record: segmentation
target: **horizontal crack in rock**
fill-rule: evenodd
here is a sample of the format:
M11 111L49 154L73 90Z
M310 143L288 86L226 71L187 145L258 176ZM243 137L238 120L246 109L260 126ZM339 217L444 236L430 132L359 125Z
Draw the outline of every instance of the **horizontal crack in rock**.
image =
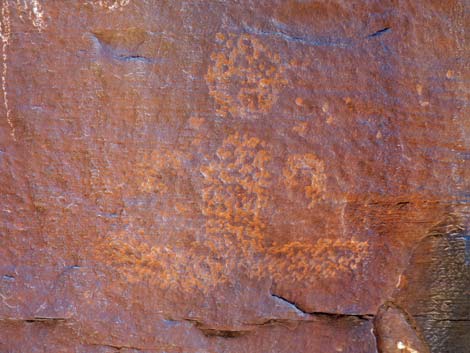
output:
M170 346L164 345L166 346L150 347L141 347L129 345L123 345L108 343L86 343L84 344L88 346L105 347L111 348L116 350L119 352L123 349L129 350L144 351L151 351L160 352L163 350L170 352L181 352L181 350L175 346Z
M362 320L371 320L376 316L373 314L354 314L336 313L316 311L310 312L304 310L295 303L279 295L275 294L271 294L271 296L276 298L288 304L305 315L321 317L327 317L336 319L349 318L354 318Z
M172 321L185 321L189 322L202 332L205 336L209 337L214 336L228 338L232 338L239 337L252 331L257 327L277 325L292 327L302 322L310 322L316 318L341 319L352 319L366 321L374 320L375 314L348 314L340 313L322 312L318 311L310 312L304 310L295 303L286 299L279 295L271 293L271 296L296 309L304 317L296 319L288 318L268 318L261 322L246 322L242 324L248 329L224 327L216 327L210 326L198 319L193 318L169 319Z
M219 337L230 338L239 337L251 331L250 329L244 330L227 328L225 327L210 327L201 321L197 319L189 318L183 318L180 320L171 319L171 321L185 321L189 322L202 332L205 336L210 337L215 336Z
M376 37L382 35L387 32L391 30L391 28L390 27L387 27L383 28L367 36L369 38Z
M26 318L22 318L2 317L4 318L0 318L0 321L22 322L32 323L39 322L50 322L48 323L55 322L62 322L68 320L68 318L60 317L38 317Z

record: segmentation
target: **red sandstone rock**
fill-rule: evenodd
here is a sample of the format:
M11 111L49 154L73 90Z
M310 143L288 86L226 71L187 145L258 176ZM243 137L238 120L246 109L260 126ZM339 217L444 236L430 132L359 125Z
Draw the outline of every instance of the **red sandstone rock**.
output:
M466 4L460 1L188 1L96 0L67 2L47 0L0 0L1 27L0 214L0 352L375 352L399 346L375 346L397 325L394 314L376 315L390 301L416 318L416 327L403 326L408 338L422 335L421 344L432 352L453 352L470 345L466 327L470 319L468 292L469 264L467 252L470 131L466 101L468 76L464 36ZM441 299L462 315L447 314L445 329L436 330L446 310L435 306L433 295L441 288ZM457 291L443 290L438 284L455 278ZM432 265L440 269L437 277L425 271Z

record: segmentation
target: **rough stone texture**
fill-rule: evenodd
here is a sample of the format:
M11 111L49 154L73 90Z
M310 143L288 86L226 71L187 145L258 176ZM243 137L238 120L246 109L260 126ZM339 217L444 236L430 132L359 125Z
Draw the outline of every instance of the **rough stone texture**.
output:
M470 264L470 257L469 236L464 234L463 229L449 229L445 224L456 223L447 221L436 226L429 235L419 243L416 247L407 269L402 275L400 283L394 296L394 303L406 309L416 320L424 336L435 352L466 352L470 346L470 273L468 269Z
M208 0L100 0L66 1L44 0L0 0L1 25L0 214L0 352L414 352L464 353L469 346L470 213L470 126L468 107L468 53L465 40L467 5L465 1L416 0L412 1Z
M375 319L375 331L377 338L377 347L380 352L404 352L417 353L415 352L429 353L429 349L419 334L416 325L410 317L406 315L403 311L396 307L385 304L379 311Z

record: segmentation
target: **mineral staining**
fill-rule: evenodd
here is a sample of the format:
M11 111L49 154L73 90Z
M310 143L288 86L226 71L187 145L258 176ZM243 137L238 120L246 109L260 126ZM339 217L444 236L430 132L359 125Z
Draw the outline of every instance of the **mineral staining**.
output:
M3 103L5 114L10 130L10 136L16 141L16 133L12 118L12 112L9 105L8 88L8 59L9 61L8 48L11 43L11 35L12 31L11 24L11 13L12 11L10 2L7 0L3 0L1 4L0 15L1 13L0 28L1 52L1 84ZM19 17L22 19L26 16L31 25L39 32L43 31L47 27L44 18L44 12L40 3L38 0L16 0L15 6Z
M121 10L128 5L132 1L130 0L95 0L94 2L93 0L93 5L98 6L103 9L110 11L119 10Z

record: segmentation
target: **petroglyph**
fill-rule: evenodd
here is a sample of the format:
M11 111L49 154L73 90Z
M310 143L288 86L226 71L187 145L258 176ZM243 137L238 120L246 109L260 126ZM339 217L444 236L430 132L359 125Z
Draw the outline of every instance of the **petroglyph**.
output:
M287 82L284 76L285 69L281 62L280 54L274 53L255 36L246 34L239 35L218 33L216 37L217 45L217 50L210 55L213 63L209 68L205 78L209 88L209 92L216 104L216 111L219 116L226 118L229 114L233 117L248 118L255 118L270 112L277 99L280 92Z
M286 277L287 272L291 276L291 280L300 282L308 280L312 281L319 277L330 278L336 278L339 274L343 272L356 270L358 266L365 258L368 252L368 243L354 240L328 239L320 239L314 244L309 244L298 242L291 242L284 245L271 248L269 252L268 268L274 280L281 280Z
M238 247L246 256L255 249L259 251L262 247L262 230L265 226L261 220L260 210L267 205L268 197L268 187L270 183L271 176L267 169L267 165L272 157L266 149L266 144L257 138L235 133L224 140L222 145L217 151L215 160L200 168L205 180L205 187L202 194L204 203L203 214L208 217L206 228L207 233L216 235L214 239L214 246L225 251L227 246L231 248Z
M117 267L130 283L136 283L142 281L148 281L162 289L175 289L189 293L195 289L206 293L216 286L230 282L230 275L236 270L246 270L245 274L255 279L269 277L276 281L283 282L287 274L290 282L312 282L322 279L335 279L345 272L355 272L368 255L369 243L353 240L344 240L322 239L313 244L308 244L300 242L291 242L284 245L264 248L249 257L244 257L242 261L230 261L230 254L213 247L214 241L209 238L207 243L201 244L194 243L190 249L183 249L160 246L150 246L148 243L121 235L110 237L109 243L97 250L106 257L107 262ZM256 255L262 259L257 261L253 255ZM185 276L179 275L185 272Z
M110 237L109 243L99 249L106 257L109 263L118 267L120 271L130 283L137 283L142 281L149 282L158 287L165 290L172 289L188 293L195 290L206 291L218 283L223 283L228 279L224 274L223 261L215 261L208 256L204 256L204 249L195 245L191 250L160 246L152 246L146 242L137 240L131 237L120 234ZM182 272L186 275L181 276Z
M326 181L325 168L324 162L311 153L305 154L295 154L289 156L285 167L283 171L286 186L294 192L301 187L305 196L309 201L308 207L312 208L317 202L321 201L324 197Z
M200 192L202 201L201 213L205 220L204 233L191 243L182 247L172 244L167 246L150 244L145 240L139 240L140 235L133 236L125 232L111 236L99 251L132 283L149 281L160 288L177 290L189 293L195 289L206 293L216 287L234 280L233 274L240 272L257 281L268 277L279 282L289 273L289 280L297 282L337 278L342 273L355 271L368 255L368 243L352 239L320 239L313 243L296 241L285 243L267 243L267 221L263 216L263 211L274 205L269 190L275 182L270 145L255 136L236 132L227 136L212 155L207 156L207 162L200 167L202 182ZM324 165L314 154L296 154L288 157L283 180L291 187L300 187L312 204L319 198L324 189ZM175 174L182 167L174 152L155 151L145 156L137 166L138 173L148 175L148 179L141 186L141 191L150 192L158 188L158 173L164 171ZM202 120L193 120L198 127ZM161 192L168 192L166 185ZM180 273L186 274L183 278Z

